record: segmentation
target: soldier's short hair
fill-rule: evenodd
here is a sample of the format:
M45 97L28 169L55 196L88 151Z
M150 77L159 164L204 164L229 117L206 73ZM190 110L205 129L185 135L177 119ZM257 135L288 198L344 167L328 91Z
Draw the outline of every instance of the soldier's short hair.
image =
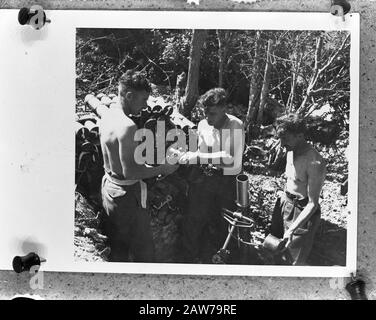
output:
M301 115L294 113L290 113L281 117L277 118L275 123L276 129L278 135L285 133L299 134L300 133L306 134L307 130L306 121Z
M142 91L151 92L151 87L150 82L149 82L145 73L133 70L127 70L120 78L119 82L120 90L120 94L122 95L128 91L129 90Z
M226 91L222 88L214 88L209 90L204 94L202 95L200 99L202 104L204 108L206 108L214 106L224 106L227 98Z

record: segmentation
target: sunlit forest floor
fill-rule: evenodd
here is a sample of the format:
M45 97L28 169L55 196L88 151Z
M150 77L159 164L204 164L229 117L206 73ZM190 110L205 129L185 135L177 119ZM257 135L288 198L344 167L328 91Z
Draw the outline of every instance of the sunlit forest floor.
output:
M314 246L309 259L309 265L319 266L336 265L342 266L346 264L346 248L347 224L349 213L347 207L347 195L340 195L342 172L339 168L344 164L335 164L328 162L330 169L321 194L321 224L315 238ZM101 235L100 216L101 210L99 196L86 196L76 191L75 230L75 259L79 261L107 261L109 250L106 244L106 239ZM283 189L284 182L280 175L273 175L264 168L255 164L252 171L248 173L250 185L250 200L251 216L257 221L254 231L262 238L268 234L274 205L277 197L277 191ZM172 210L166 208L158 211L150 210L151 220L151 226L155 242L157 262L164 263L172 263L176 262L180 253L177 252L179 235L179 224L184 213L179 208ZM204 263L211 263L210 257L220 248L211 247L209 242L208 257ZM258 264L262 263L269 264L267 259L260 259L253 264ZM216 235L210 235L210 227L208 241ZM151 192L158 187L155 185L151 187ZM247 262L252 265L252 260ZM260 251L261 257L264 252Z

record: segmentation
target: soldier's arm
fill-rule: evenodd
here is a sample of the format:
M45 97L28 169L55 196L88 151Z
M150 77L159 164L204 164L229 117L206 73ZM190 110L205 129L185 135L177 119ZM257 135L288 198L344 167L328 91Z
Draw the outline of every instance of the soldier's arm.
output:
M244 150L244 133L243 124L236 122L234 122L231 129L224 129L230 131L230 133L227 137L226 141L224 143L224 150L216 152L211 153L199 152L198 155L200 161L211 159L213 163L216 161L216 163L229 166L233 166L235 161L241 161Z
M161 174L169 174L176 170L178 166L169 165L169 164L157 166L158 167L148 167L138 159L135 155L138 144L134 137L137 130L136 125L132 125L123 129L119 136L118 143L119 141L119 150L120 160L122 165L124 178L130 180L136 180L149 178L157 176Z

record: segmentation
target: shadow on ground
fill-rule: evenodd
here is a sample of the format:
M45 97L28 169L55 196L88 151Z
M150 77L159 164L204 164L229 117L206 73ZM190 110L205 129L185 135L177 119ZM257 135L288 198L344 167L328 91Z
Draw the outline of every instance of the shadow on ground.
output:
M316 235L312 251L308 260L309 265L316 266L346 266L346 252L347 234L347 230L341 227L326 220L321 219L321 225Z

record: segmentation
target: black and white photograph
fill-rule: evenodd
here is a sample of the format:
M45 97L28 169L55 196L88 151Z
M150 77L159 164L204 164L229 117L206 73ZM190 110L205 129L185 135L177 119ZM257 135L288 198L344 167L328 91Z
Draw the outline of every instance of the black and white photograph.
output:
M342 0L312 2L292 1L168 1L119 3L81 3L53 6L25 4L22 8L5 3L0 11L0 58L0 101L5 115L1 117L3 202L0 241L1 296L12 299L25 298L134 300L135 315L207 314L239 314L247 311L240 300L313 299L364 300L376 297L373 282L375 210L374 186L375 160L375 43L372 5ZM156 299L178 301L170 306L155 304Z
M350 143L356 133L350 130L356 122L352 97L358 89L352 84L351 70L358 69L351 52L351 32L347 30L312 30L303 25L301 29L287 29L281 26L280 30L272 29L174 28L76 28L76 77L74 258L76 262L106 262L171 264L179 266L178 273L190 273L188 265L202 265L206 269L227 265L252 266L330 267L347 267L349 260L349 230L355 221L356 198L349 199L355 180L349 176L349 163L357 161L356 142Z

